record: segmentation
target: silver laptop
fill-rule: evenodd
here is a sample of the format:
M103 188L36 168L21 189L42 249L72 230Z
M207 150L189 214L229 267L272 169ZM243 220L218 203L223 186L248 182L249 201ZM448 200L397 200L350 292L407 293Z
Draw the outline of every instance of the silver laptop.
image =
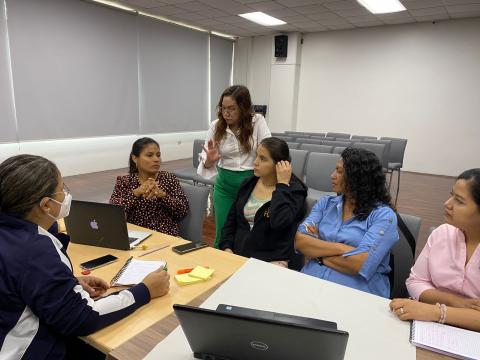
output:
M148 232L127 230L124 210L122 206L102 203L73 200L69 216L65 218L65 224L72 243L76 243L80 244L124 250L130 250L139 244L152 234Z

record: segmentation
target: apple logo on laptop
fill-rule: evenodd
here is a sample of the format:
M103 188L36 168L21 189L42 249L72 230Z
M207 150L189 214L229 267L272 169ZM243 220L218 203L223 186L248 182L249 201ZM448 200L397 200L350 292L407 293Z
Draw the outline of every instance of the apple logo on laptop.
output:
M94 230L98 230L98 224L96 220L95 219L90 222L90 227Z

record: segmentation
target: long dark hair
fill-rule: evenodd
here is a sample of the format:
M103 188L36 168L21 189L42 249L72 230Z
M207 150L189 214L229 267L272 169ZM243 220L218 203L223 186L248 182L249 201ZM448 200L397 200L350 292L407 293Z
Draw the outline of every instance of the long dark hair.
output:
M232 97L236 102L239 108L240 113L239 122L239 126L240 134L238 138L241 146L241 151L248 154L252 148L252 142L251 142L253 131L253 126L252 119L253 113L251 97L247 87L240 85L233 85L224 90L218 103L217 110L217 115L219 120L216 125L214 138L215 142L220 143L225 138L226 134L227 124L223 116L222 110L222 104L224 96Z
M39 203L42 198L52 196L58 185L59 170L54 163L47 159L40 156L26 154L22 154L8 158L0 164L0 212L17 216L23 217Z
M342 153L341 157L343 161L344 173L344 180L346 193L353 198L355 206L353 213L358 220L364 220L369 216L370 212L380 204L384 204L390 206L391 198L386 186L386 180L381 163L378 158L374 153L364 149L347 147Z
M270 138L265 138L261 141L260 145L264 147L267 150L275 164L281 161L286 161L291 162L291 158L289 149L288 145L284 140L274 137L268 137ZM306 187L303 183L296 175L292 173L292 177L295 177L296 180L306 188Z
M470 188L470 192L474 201L479 209L480 207L480 168L473 168L475 169L470 169L463 172L457 177L457 180L466 180L468 183Z
M131 152L129 158L129 172L130 174L134 174L138 173L138 170L136 165L132 158L132 155L136 157L139 157L142 151L147 145L152 144L159 146L158 142L151 138L147 137L143 137L135 141L132 146Z

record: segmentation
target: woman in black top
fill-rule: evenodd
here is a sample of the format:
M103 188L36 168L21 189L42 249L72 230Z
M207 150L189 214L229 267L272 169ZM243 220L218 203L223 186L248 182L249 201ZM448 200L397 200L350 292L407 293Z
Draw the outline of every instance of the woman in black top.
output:
M305 212L304 202L307 195L307 187L292 172L288 146L286 142L274 137L263 139L257 150L257 154L254 164L254 176L247 178L241 185L235 201L230 210L222 232L219 248L243 256L252 257L286 267L294 255L294 236L299 222L303 219Z

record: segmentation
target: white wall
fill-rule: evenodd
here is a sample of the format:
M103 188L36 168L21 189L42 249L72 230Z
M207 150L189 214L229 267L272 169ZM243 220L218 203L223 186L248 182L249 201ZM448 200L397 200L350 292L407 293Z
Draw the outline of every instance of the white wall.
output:
M200 132L157 134L118 136L38 141L0 144L0 162L11 156L24 153L34 154L46 157L56 163L63 176L67 176L127 167L129 154L134 141L143 136L153 137L160 145L162 156L162 161L168 161L192 157L193 140L198 138L203 140L206 136L206 131L198 131Z
M409 24L340 31L304 34L304 43L301 47L301 58L297 116L292 123L296 123L296 127L276 129L273 116L269 122L274 130L323 131L346 132L361 135L403 137L409 139L405 156L404 169L426 173L455 176L465 169L479 166L480 141L478 140L480 129L480 18L431 23ZM247 72L259 71L251 61ZM286 104L282 110L288 111L290 105ZM248 58L253 58L257 54L249 53ZM272 54L265 54L265 59Z
M441 22L435 24L427 23L334 32L306 34L304 40L300 81L297 129L311 131L335 131L363 135L402 137L409 139L403 168L413 171L455 176L465 169L479 166L480 143L478 137L480 130L480 18Z
M260 105L268 105L270 97L271 58L273 43L273 36L259 36L257 37L244 38L237 40L235 50L233 83L247 86L250 90L253 103ZM267 122L269 117L269 109L267 109Z

